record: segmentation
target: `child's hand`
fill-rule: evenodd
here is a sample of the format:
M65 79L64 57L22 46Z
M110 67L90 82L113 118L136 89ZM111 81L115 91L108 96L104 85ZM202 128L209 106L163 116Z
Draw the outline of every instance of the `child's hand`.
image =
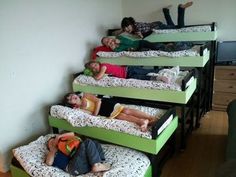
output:
M118 39L116 39L115 42L116 44L120 44L120 40Z
M143 36L141 32L136 32L136 35L141 38L143 38Z

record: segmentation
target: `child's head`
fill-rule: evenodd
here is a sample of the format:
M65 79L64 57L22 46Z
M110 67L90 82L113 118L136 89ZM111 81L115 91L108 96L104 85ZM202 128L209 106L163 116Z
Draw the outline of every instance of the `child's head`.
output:
M64 104L69 107L74 108L79 108L81 106L82 102L80 96L75 93L67 93L69 94L65 95L64 100Z
M89 62L85 64L85 68L91 70L93 74L94 75L95 75L100 72L100 62L96 61L89 61Z
M116 42L116 38L112 37L103 37L101 40L102 45L103 45L111 49L112 49L114 45Z
M128 33L132 33L134 31L134 27L135 21L132 17L126 17L124 18L123 18L121 22L121 26L122 30Z

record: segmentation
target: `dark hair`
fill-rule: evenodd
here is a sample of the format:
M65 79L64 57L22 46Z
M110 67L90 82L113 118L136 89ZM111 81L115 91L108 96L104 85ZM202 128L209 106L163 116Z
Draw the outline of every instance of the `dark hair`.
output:
M102 41L107 37L102 37L101 42L101 44L105 46L104 42Z
M134 18L130 17L126 17L122 19L121 23L121 27L124 31L124 28L129 26L130 25L134 27L135 22Z
M74 105L69 103L68 101L68 97L73 94L79 95L79 91L78 93L76 92L77 93L72 92L71 93L67 93L64 97L63 101L63 105L71 108L74 108Z
M84 68L90 69L93 73L94 75L98 74L94 72L92 67L91 66L92 63L98 63L99 65L102 64L98 61L91 61L87 62L84 66L86 67Z

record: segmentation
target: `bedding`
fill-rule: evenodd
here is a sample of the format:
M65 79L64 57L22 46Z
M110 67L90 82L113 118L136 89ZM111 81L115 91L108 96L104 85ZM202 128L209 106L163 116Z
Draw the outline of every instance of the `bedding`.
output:
M152 139L151 128L146 132L144 132L140 131L140 127L137 124L130 122L122 120L114 119L110 119L99 116L94 116L86 113L80 110L67 107L59 105L55 105L51 107L50 111L50 115L55 118L61 119L65 119L67 121L74 127L93 127L104 128L108 130L113 130L119 132L128 133L128 134L137 136L145 138ZM158 119L166 112L166 110L142 106L132 105L124 105L130 108L137 109L138 109L151 115L154 116ZM174 117L170 118L162 129L169 125L169 124L173 118ZM160 135L161 131L157 133Z
M139 51L132 52L132 51L113 52L101 52L103 51L97 52L97 54L99 57L110 58L122 57L124 56L134 58L141 58L158 57L169 57L173 58L182 57L187 57L200 56L200 45L196 45L191 48L192 49L186 50L184 50L172 52L160 51L159 49L158 51L152 50L139 52Z
M94 173L88 173L85 175L79 175L78 177L82 176L91 177L102 175L105 177L124 177L128 176L133 177L144 177L145 173L150 165L150 161L147 156L140 152L130 149L113 145L103 144L101 145L104 150L106 161L107 163L111 164L111 169L107 172L92 174ZM44 163L45 159L45 155L48 151L45 143L53 135L48 135L44 136L41 136L36 140L26 145L13 149L13 153L15 158L19 161L21 165L24 169L30 176L37 177L70 177L69 174L57 168L48 166Z
M162 90L168 90L181 91L181 82L185 76L190 72L187 71L180 71L178 75L173 83L167 83L160 81L156 80L158 79L152 80L148 80L128 79L119 78L115 77L105 76L100 80L98 81L94 79L94 78L90 76L86 76L82 74L75 78L74 83L77 84L97 86L106 87L119 87L138 88L144 88Z
M194 26L186 27L178 29L153 29L153 33L154 32L157 34L175 33L190 32L210 32L212 27L209 25L204 25L202 26Z

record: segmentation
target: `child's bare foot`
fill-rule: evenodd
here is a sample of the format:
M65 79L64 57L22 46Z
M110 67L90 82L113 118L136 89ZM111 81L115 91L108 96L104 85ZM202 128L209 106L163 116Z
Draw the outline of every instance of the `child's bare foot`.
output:
M92 167L92 172L97 172L106 171L110 169L110 164L104 163L95 163Z
M147 131L148 123L149 125L149 120L146 119L141 121L143 122L142 125L140 127L142 132L146 132Z
M181 4L180 7L183 8L187 8L191 6L192 6L193 2L191 1L188 2L184 4Z

